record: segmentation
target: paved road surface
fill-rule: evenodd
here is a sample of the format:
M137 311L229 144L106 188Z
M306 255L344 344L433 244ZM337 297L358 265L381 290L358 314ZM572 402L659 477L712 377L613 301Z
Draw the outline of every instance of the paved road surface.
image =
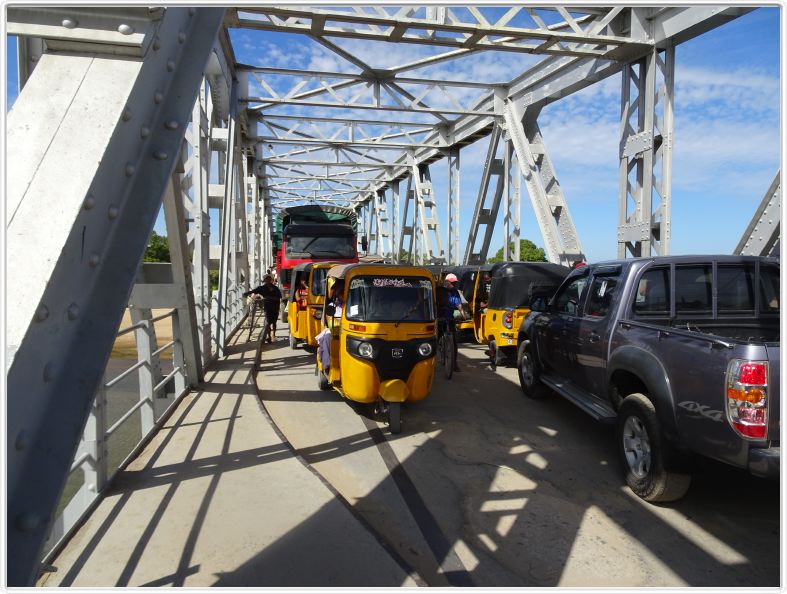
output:
M522 397L514 368L489 369L479 345L461 344L460 361L463 370L450 381L436 378L432 394L425 401L403 408L403 433L393 437L371 411L352 406L336 393L317 390L313 355L300 348L294 351L283 341L264 347L258 385L266 409L299 453L432 585L649 587L654 586L779 586L779 486L714 463L704 464L685 499L675 503L652 506L636 498L624 487L610 427L596 423L571 404L555 395L539 402Z

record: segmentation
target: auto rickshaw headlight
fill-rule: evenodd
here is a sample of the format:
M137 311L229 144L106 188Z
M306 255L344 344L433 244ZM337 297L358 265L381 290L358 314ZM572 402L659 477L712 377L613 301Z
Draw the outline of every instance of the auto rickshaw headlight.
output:
M373 348L371 344L367 342L361 342L357 348L359 355L363 357L368 359L372 359L374 352Z
M432 354L433 349L431 343L426 342L419 345L418 350L419 354L423 357L427 357Z

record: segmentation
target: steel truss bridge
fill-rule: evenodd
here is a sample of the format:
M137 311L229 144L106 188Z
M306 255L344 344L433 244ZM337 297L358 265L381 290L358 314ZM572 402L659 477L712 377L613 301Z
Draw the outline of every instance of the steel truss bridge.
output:
M397 260L401 253L431 263L485 262L497 220L503 218L506 258L518 258L523 185L537 220L549 261L570 263L585 256L537 119L544 106L617 73L622 73L617 254L621 257L669 254L674 47L752 9L706 5L664 8L520 6L497 8L413 6L186 8L132 8L8 7L8 33L18 36L20 95L8 117L7 211L8 565L10 586L33 584L43 555L60 541L107 487L106 441L117 426L107 427L105 390L104 371L125 309L129 306L138 346L141 401L122 420L139 410L145 435L156 430L160 411L196 385L244 317L241 293L259 283L263 270L272 265L271 236L277 208L315 202L355 207L373 253ZM272 69L263 50L256 65L237 62L231 36L240 30L297 33L329 50L346 68L336 71ZM530 65L509 79L492 83L423 76L421 70L487 52L527 55ZM778 172L736 251L767 255L779 248L780 181ZM477 141L489 143L480 180L460 180L478 189L466 250L459 253L459 195L462 148ZM373 69L367 58L344 48L344 40L428 46L430 55L386 69ZM139 265L162 201L171 253L171 266ZM68 474L78 467L85 473L85 484L59 518L51 517ZM152 308L171 308L174 340L162 348L155 347ZM446 158L449 175L447 196L435 196L429 166ZM164 348L173 349L173 371L164 377L155 362ZM219 270L218 290L211 293L209 271ZM219 228L211 229L211 209L219 212ZM438 209L447 212L442 229ZM162 389L174 381L175 393Z

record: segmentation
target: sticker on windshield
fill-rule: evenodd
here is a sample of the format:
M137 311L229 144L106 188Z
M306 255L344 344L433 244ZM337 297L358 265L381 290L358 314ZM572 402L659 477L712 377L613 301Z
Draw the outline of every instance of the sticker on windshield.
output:
M357 316L359 312L359 306L357 305L351 305L349 308L349 315L352 316Z
M393 278L387 277L385 278L376 278L372 279L372 283L374 287L393 287L402 288L417 287L418 285L413 284L407 281L403 278Z
M603 297L605 294L607 287L607 282L608 281L604 280L601 285L599 292L599 297Z

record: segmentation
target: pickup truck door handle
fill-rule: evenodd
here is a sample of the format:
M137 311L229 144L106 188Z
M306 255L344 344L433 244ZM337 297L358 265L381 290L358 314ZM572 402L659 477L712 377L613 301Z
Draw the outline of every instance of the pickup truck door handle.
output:
M620 324L622 328L626 329L630 329L631 327L632 326L628 323L622 322Z
M599 342L601 338L599 334L595 332L591 332L589 336L589 342L594 343Z

